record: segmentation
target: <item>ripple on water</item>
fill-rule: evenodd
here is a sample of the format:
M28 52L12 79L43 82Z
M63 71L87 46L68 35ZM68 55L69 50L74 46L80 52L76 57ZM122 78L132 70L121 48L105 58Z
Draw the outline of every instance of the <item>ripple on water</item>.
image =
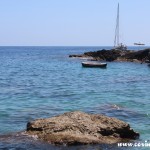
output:
M0 72L1 70L0 79L0 84L1 88L0 93L0 134L4 134L17 131L25 130L27 122L34 119L49 117L69 111L78 110L95 113L101 113L109 116L116 117L122 120L129 122L133 128L141 133L141 139L143 140L148 139L150 135L149 130L149 126L150 122L149 118L150 110L150 100L149 102L150 93L148 89L150 89L150 70L148 66L135 63L125 63L114 62L108 63L107 69L98 69L100 68L88 69L82 68L81 63L82 60L68 58L68 54L82 53L88 51L93 51L98 49L107 48L105 47L0 47ZM16 147L24 149L35 149L40 147L25 141L25 147L18 145L14 145L10 142L7 144L7 139L3 144L3 148L7 149L7 146L11 149ZM99 149L98 146L82 146L77 149ZM73 146L72 149L76 149ZM34 145L33 147L29 144ZM46 149L44 145L44 149Z

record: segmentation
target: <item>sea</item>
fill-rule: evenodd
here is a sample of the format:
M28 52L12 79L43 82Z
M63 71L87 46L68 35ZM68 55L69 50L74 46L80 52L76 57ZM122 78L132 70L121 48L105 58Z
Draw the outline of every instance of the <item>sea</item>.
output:
M26 130L27 122L40 118L45 118L55 116L67 112L78 110L94 114L102 114L120 119L130 124L131 128L140 133L140 138L130 142L134 144L139 143L150 143L150 68L146 63L141 64L136 62L107 62L107 68L103 69L99 68L83 68L80 62L87 61L83 59L73 58L69 58L69 55L74 54L83 54L84 52L93 51L104 49L111 49L111 47L105 46L47 46L43 47L29 46L13 46L6 47L1 45L0 50L0 150L79 150L106 150L123 149L127 150L134 149L149 149L150 147L142 146L138 147L138 145L120 147L116 144L87 145L69 146L55 146L29 137L21 132ZM137 50L142 49L141 47L129 47L129 49Z

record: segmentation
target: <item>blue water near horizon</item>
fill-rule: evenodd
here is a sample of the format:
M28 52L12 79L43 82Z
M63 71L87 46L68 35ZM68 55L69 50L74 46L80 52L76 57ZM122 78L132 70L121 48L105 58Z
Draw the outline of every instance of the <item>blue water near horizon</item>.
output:
M27 122L38 118L45 118L50 117L70 111L79 110L90 113L102 114L120 119L129 123L133 129L140 133L140 141L150 140L150 91L149 93L150 85L150 68L145 64L126 62L108 62L108 66L106 69L92 68L82 68L81 63L82 59L69 58L68 55L73 54L81 54L88 51L94 51L102 49L109 49L112 47L83 47L85 46L79 47L33 47L0 47L0 149L8 149L20 147L20 149L38 149L42 145L42 149L46 149L46 144L42 144L35 148L29 146L28 141L26 141L26 147L21 147L20 143L11 139L11 136L7 136L13 133L23 131L26 129ZM87 149L95 149L98 147L90 146ZM140 47L130 47L130 49L136 50ZM83 145L78 149L86 149ZM7 138L1 138L5 134ZM56 150L56 147L51 148ZM70 148L74 150L74 147Z

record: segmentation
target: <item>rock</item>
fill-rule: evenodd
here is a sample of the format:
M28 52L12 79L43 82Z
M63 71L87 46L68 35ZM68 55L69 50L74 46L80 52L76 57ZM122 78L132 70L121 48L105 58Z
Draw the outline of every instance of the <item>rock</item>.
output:
M44 119L39 119L28 123L27 125L27 129L26 133L33 136L33 135L38 137L38 138L48 142L52 144L63 144L68 145L85 144L89 144L104 143L109 144L119 142L123 140L134 139L138 138L140 133L136 133L133 129L130 128L129 124L115 118L108 117L103 115L97 115L84 113L79 111L74 111L76 112L69 112L55 117Z
M144 49L146 50L133 51L124 55L123 57L130 60L137 60L142 61L146 56L147 58L150 51L150 49Z
M102 49L104 50L100 50L92 52L87 52L82 55L71 55L74 57L92 57L94 61L95 60L99 60L112 61L125 61L136 62L140 62L147 57L148 57L150 50L150 49L141 50L137 51L133 50L118 50L114 49L108 50Z
M95 52L90 52L84 53L84 55L89 56L90 56L97 59L98 60L113 61L117 59L117 58L121 56L121 54L120 50L108 50L102 49L104 50L100 50Z
M69 57L85 57L82 55L69 55Z

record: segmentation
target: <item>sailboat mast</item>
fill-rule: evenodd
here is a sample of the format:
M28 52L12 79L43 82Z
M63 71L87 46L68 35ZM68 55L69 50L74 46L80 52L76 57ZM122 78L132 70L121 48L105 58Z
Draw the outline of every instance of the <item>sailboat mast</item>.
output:
M117 16L118 20L117 18L118 22L117 23L118 25L118 30L117 41L117 45L119 45L119 2L118 5L118 9Z
M114 46L114 47L119 45L119 2L118 4L117 14L116 23L115 35Z
M119 31L119 26L120 28L119 23L119 18L120 20L119 16L120 18L119 13L119 2L118 4L117 13L116 24L115 33L114 46L115 49L123 50L127 50L127 46L126 46L121 43L120 44L119 38L119 34L120 36Z

